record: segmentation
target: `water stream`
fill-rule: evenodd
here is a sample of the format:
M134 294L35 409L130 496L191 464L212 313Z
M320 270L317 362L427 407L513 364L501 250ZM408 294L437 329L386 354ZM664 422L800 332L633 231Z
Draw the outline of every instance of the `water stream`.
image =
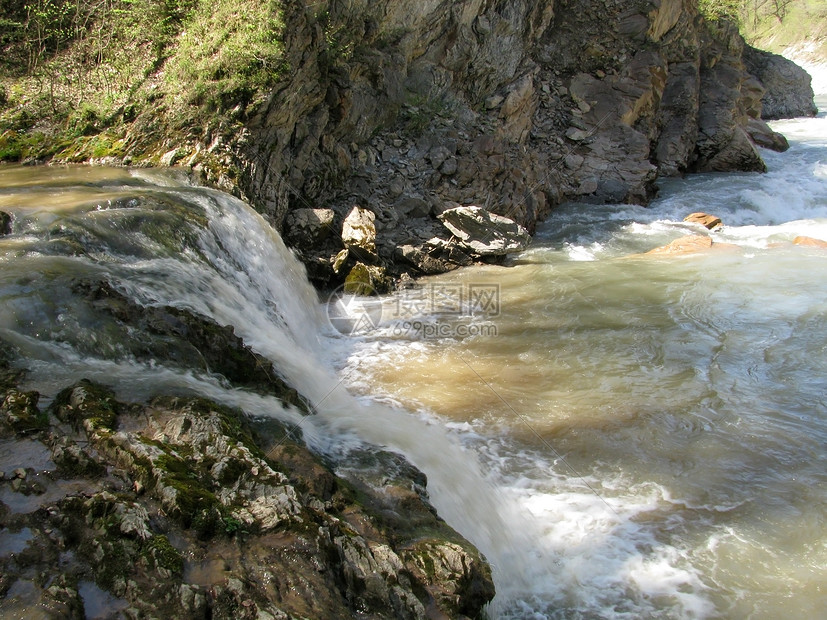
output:
M424 280L420 289L349 308L370 315L376 328L344 336L327 321L332 307L320 301L280 238L247 205L222 193L193 187L170 173L92 168L0 168L0 210L13 214L13 233L0 239L0 339L17 347L29 368L28 387L42 391L45 405L58 390L83 376L112 385L123 399L141 399L160 391L196 393L298 426L311 447L346 462L348 451L367 441L401 452L428 475L431 498L443 517L479 547L493 565L498 594L489 612L495 618L735 618L822 617L826 615L827 515L827 250L792 245L799 234L827 240L827 117L777 123L794 145L786 154L765 153L769 174L699 175L666 182L652 207L567 205L552 214L530 249L503 266L476 267ZM102 279L141 304L181 306L229 326L315 404L318 414L304 417L276 400L231 387L204 369L135 357L135 343L154 336L130 332L93 308L76 283ZM694 256L656 257L641 254L683 235L708 233L681 220L697 209L717 214L727 225L711 235L720 248Z
M824 617L827 613L824 573L827 557L827 250L793 245L797 235L827 240L827 117L775 123L793 144L786 154L765 152L769 173L701 175L663 182L659 199L649 207L565 205L542 226L531 248L505 266L478 267L425 280L422 290L385 300L378 314L378 329L356 335L340 362L353 390L432 417L477 457L504 502L527 517L521 526L531 544L522 551L529 589L512 588L496 600L495 615L505 618L735 618ZM689 256L646 257L645 252L689 234L710 234L715 244L709 251ZM716 214L726 225L712 234L682 218L698 210Z

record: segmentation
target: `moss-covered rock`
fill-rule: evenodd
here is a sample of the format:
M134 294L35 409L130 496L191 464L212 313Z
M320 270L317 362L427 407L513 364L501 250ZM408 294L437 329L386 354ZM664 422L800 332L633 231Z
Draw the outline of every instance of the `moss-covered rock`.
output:
M0 557L0 589L25 570L41 576L33 588L40 605L66 617L84 617L78 584L89 581L115 597L113 605L138 617L309 617L426 618L432 609L449 617L476 616L494 591L484 561L470 545L440 520L427 502L424 476L397 455L376 450L353 456L346 481L301 443L298 434L275 420L249 420L243 412L202 398L161 396L145 404L120 403L109 388L84 380L58 393L52 408L59 420L78 430L61 434L55 429L41 435L58 468L54 475L72 477L62 498L55 481L44 480L50 492L36 511L17 515L0 512L1 523L25 534L32 540L13 565ZM35 471L21 470L19 478L1 481L20 493ZM77 441L84 434L89 444Z
M111 431L115 429L119 404L110 388L86 379L82 380L73 386L65 389L58 393L51 406L51 410L59 420L69 423L76 429L83 427L90 433L98 430Z
M21 435L39 432L48 427L48 415L41 411L37 406L40 396L37 391L22 392L15 389L9 389L0 403L0 423L16 433Z

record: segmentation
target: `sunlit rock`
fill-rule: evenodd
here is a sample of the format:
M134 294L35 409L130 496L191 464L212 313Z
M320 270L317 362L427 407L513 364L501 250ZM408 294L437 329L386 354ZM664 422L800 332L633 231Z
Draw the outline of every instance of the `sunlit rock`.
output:
M444 211L439 218L445 226L459 241L462 246L479 256L496 256L520 251L526 248L530 241L530 236L527 230L509 218L492 213L480 207L474 206L462 206Z
M827 249L827 241L822 240L806 236L798 236L793 240L793 244L799 246L810 247L823 248Z
M684 222L698 223L710 230L723 226L721 219L716 216L701 212L696 212L689 215L684 218Z
M342 231L342 241L347 249L363 258L376 257L376 236L375 215L370 211L355 205L344 221Z

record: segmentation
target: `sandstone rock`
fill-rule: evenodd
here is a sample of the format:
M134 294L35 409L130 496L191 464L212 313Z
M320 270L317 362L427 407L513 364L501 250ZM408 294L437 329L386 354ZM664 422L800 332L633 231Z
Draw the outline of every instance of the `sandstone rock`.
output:
M527 247L530 241L530 236L527 230L509 218L497 215L477 206L462 206L457 208L449 209L439 215L439 219L452 234L456 236L462 245L478 256L496 256L521 251Z
M646 253L648 255L680 255L693 254L705 251L712 247L713 243L710 237L703 235L692 235L679 238L664 246L652 250Z
M355 205L344 221L342 231L342 241L348 250L360 257L365 257L370 260L376 256L376 238L375 215L368 210Z
M761 117L765 119L774 119L813 116L818 112L814 102L814 95L811 76L803 69L793 62L781 56L745 45L743 58L748 71L759 80L765 90L762 101Z
M685 222L697 223L711 230L723 225L721 219L715 216L701 212L697 212L689 215L684 218Z
M307 208L290 211L285 218L284 227L285 238L294 246L300 248L311 248L332 235L335 213L330 209L311 209Z
M665 246L657 248L646 253L646 255L653 255L674 256L689 255L707 251L711 249L715 251L740 251L739 245L724 243L714 243L710 237L703 235L689 235L677 239Z
M811 247L822 248L827 249L827 241L805 236L798 236L793 239L793 244L798 246Z

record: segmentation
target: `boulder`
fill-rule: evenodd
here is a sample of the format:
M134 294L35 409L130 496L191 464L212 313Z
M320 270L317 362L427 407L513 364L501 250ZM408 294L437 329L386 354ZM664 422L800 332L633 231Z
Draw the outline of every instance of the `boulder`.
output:
M714 243L711 238L705 235L689 235L677 239L666 245L654 249L646 253L646 255L663 255L670 256L689 255L710 250L738 250L740 247L734 244L722 243Z
M817 111L814 101L814 95L811 76L802 68L792 61L779 55L757 49L747 45L744 49L743 58L747 71L761 83L765 90L762 101L762 118L771 119L790 118L815 115Z
M723 226L721 219L716 216L701 212L696 212L689 215L684 218L684 222L698 223L710 230Z
M462 264L469 264L470 260L466 255L462 254L467 262L463 263L451 260L451 253L444 241L440 246L428 244L419 247L408 244L396 247L395 258L404 263L409 264L422 274L429 275L444 273L457 268Z
M763 120L752 118L748 121L745 130L754 143L758 146L779 152L783 152L789 149L789 144L785 136L772 130L767 123Z
M457 237L462 246L479 256L501 256L509 253L521 251L527 247L530 241L530 235L526 229L509 218L492 213L478 206L463 206L445 210L438 218L452 234Z
M167 152L162 155L159 162L161 166L173 166L184 156L181 150L176 148L171 150Z
M317 209L305 208L291 211L286 216L284 224L284 232L286 240L292 245L299 248L311 248L330 236L332 232L335 214L332 209Z
M5 212L0 211L0 236L11 234L12 229L11 225L12 221L11 215Z
M822 240L806 236L797 236L793 241L793 245L808 247L813 247L827 249L827 241Z
M341 235L343 244L351 253L370 260L376 258L376 236L375 215L370 211L355 205L344 221Z
M712 247L712 239L705 235L691 235L678 238L665 246L658 247L646 253L648 255L679 255L692 254L708 250Z

